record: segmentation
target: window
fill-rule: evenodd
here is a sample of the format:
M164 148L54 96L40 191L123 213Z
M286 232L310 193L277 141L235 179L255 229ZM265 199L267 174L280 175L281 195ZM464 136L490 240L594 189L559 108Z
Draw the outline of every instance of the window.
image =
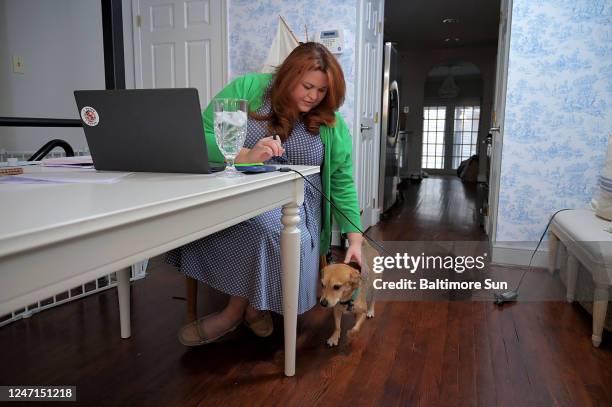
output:
M423 139L422 168L435 169L445 169L445 159L444 142L446 115L446 106L429 106L424 108Z
M476 149L478 134L480 111L480 106L456 106L454 110L453 152L452 159L452 169L457 169L460 163L464 160L476 154Z
M476 154L480 114L480 106L475 104L465 105L447 104L449 105L424 106L423 115L422 168L448 171L456 170L462 161Z

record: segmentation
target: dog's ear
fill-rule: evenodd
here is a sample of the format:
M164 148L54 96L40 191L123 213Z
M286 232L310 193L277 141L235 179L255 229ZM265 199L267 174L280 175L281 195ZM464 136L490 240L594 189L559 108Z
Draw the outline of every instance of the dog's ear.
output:
M361 266L356 262L350 261L352 262L347 263L349 266L357 270L361 271Z

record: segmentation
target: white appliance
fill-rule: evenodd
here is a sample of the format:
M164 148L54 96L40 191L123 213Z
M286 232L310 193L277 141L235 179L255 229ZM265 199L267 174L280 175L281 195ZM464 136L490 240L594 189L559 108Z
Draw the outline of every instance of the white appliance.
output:
M400 154L399 131L400 106L399 83L399 56L394 43L386 42L384 47L383 86L380 154L379 183L379 200L381 212L385 212L397 201L397 186L400 181L399 174Z

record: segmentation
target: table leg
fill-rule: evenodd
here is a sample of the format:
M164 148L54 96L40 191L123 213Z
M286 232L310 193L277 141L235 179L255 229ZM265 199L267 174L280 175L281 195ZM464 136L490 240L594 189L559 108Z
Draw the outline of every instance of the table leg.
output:
M299 287L300 255L300 231L297 225L300 219L299 214L299 206L295 203L291 203L283 206L282 211L281 222L284 226L280 235L282 275L283 307L284 327L285 363L285 376L295 376L296 342L297 318L297 310Z
M569 303L573 302L575 298L575 294L577 278L578 271L579 267L579 263L577 259L574 255L570 253L567 258L567 287L566 298Z
M130 315L130 274L131 268L125 268L116 272L117 278L117 288L119 304L121 338L128 338L131 336Z
M595 347L599 347L601 343L604 324L605 323L609 297L609 285L596 283L595 286L593 304L593 319L592 326L593 330L592 337L592 342Z

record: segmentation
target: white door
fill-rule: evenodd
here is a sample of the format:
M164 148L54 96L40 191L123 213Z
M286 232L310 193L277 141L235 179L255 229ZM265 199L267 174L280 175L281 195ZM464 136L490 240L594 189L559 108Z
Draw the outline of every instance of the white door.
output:
M485 231L491 241L496 241L496 236L497 214L499 199L499 188L503 134L503 129L506 95L507 75L508 71L509 39L511 23L512 0L501 0L500 9L500 17L499 32L496 67L496 74L490 133L492 134L492 147L490 168L489 185L488 209L485 218Z
M379 221L378 185L379 173L380 123L382 66L382 32L384 0L360 0L358 6L358 29L356 46L357 70L355 99L356 101L353 137L354 171L360 206L363 211L362 222L365 230Z
M226 1L214 0L132 0L132 8L134 17L134 35L135 71L136 88L161 88L192 87L198 89L201 106L204 108L215 94L221 90L226 83L227 60L226 21Z

